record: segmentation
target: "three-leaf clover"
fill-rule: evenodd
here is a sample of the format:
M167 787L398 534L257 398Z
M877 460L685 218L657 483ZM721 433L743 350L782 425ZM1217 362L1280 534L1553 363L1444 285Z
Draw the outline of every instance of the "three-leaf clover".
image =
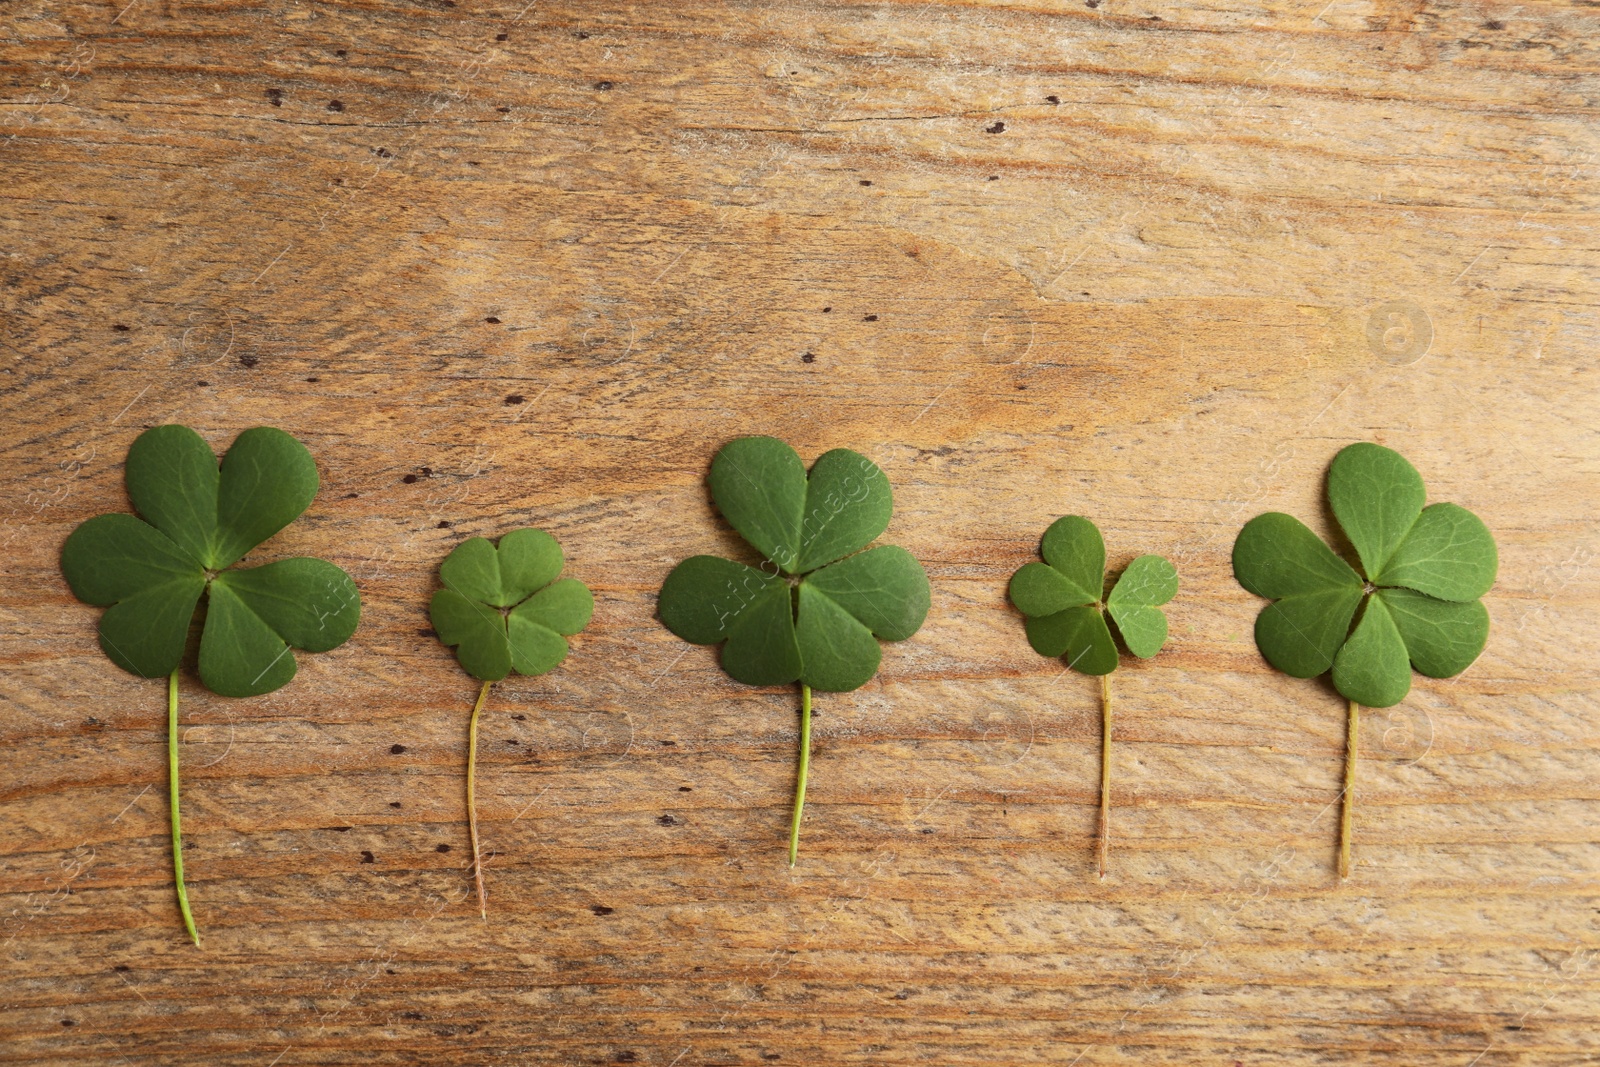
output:
M497 545L482 537L473 537L457 546L440 565L441 588L432 597L429 616L442 643L455 647L459 664L482 684L470 718L466 790L473 869L482 917L487 918L487 895L483 877L475 803L475 776L479 717L492 684L514 671L523 675L541 675L561 664L569 650L565 638L578 633L589 623L595 602L586 584L571 578L557 580L565 562L557 539L544 531L530 528L512 531L501 537Z
M667 577L659 597L659 617L674 634L697 645L724 642L720 663L732 678L750 685L773 686L799 682L801 691L800 764L788 846L791 867L795 863L809 767L812 689L842 693L861 687L875 675L882 657L878 639L899 641L917 632L930 607L931 591L923 567L906 549L891 545L865 548L888 528L893 497L886 475L866 457L847 449L832 450L819 457L808 474L797 452L779 439L757 436L730 440L713 459L709 479L712 499L730 525L767 560L762 569L707 554L683 560Z
M1070 669L1101 677L1102 712L1101 787L1099 825L1098 874L1104 879L1109 845L1110 761L1112 718L1110 675L1119 664L1119 655L1105 616L1109 614L1129 651L1139 658L1153 658L1166 641L1169 626L1161 607L1173 598L1180 584L1175 567L1162 556L1149 554L1137 557L1126 567L1102 602L1106 581L1106 551L1101 533L1089 519L1067 515L1053 522L1042 538L1041 551L1045 563L1027 563L1013 575L1008 589L1012 602L1026 617L1025 628L1031 646L1043 656L1065 658Z
M177 733L177 674L201 595L207 599L198 657L199 680L214 693L235 698L273 692L293 678L297 667L291 648L315 652L333 649L350 638L360 618L360 596L350 576L333 564L314 558L291 558L251 568L234 567L247 553L290 523L310 505L319 485L315 463L303 444L270 426L247 429L236 438L220 465L209 445L192 428L165 424L143 432L129 449L124 473L128 495L143 519L124 513L102 514L79 525L64 543L61 566L74 595L87 603L108 607L99 624L100 645L112 662L141 677L168 677L168 761L175 881L180 909L189 935L199 944L183 878L180 832Z
M1496 545L1486 526L1471 512L1452 503L1425 505L1425 485L1415 468L1395 451L1363 441L1341 449L1328 470L1327 495L1334 514L1358 556L1359 573L1297 519L1282 513L1266 513L1249 521L1238 536L1232 554L1236 578L1247 590L1272 600L1258 615L1254 632L1260 652L1275 667L1295 677L1310 678L1331 670L1334 687L1348 700L1347 752L1339 866L1341 878L1348 875L1359 706L1389 707L1409 693L1412 668L1429 677L1444 678L1463 672L1486 647L1490 618L1479 598L1492 587L1498 564Z

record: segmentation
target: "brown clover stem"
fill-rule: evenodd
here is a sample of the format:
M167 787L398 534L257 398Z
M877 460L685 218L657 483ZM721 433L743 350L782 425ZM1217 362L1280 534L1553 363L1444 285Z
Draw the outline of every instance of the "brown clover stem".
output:
M797 785L792 817L789 844L789 864L791 868L797 863L800 828L808 779L811 742L811 688L802 682L800 686L802 699L801 720L800 751Z
M176 895L186 929L196 947L201 944L187 897L183 866L180 813L178 707L178 671L176 667L169 676L168 695L168 755L170 815Z
M469 728L469 747L466 783L468 816L472 853L472 864L482 919L487 921L487 897L482 868L475 802L475 782L478 724L481 711L492 684L490 680L484 680L472 712Z
M1103 880L1106 874L1109 846L1109 825L1112 729L1111 673L1101 675L1102 714L1101 779L1098 843L1098 877Z
M1351 845L1354 799L1354 786L1358 752L1359 706L1354 700L1349 700L1348 707L1346 758L1341 813L1338 870L1340 879L1348 878L1351 870Z

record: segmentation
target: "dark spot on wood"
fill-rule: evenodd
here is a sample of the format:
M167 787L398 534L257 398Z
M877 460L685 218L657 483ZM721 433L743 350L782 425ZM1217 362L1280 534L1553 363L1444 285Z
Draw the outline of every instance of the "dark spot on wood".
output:
M238 358L238 362L244 367L248 369L257 366L260 358L252 354L241 354Z
M453 524L450 520L440 520L437 524L436 528L441 529L447 529L451 528Z
M422 477L431 477L433 472L431 468L425 466L418 469Z
M488 316L483 320L488 324L501 324L501 320L497 317L493 316Z
M418 475L413 473L403 476L402 481L406 484L415 484L418 480Z
M410 1020L421 1020L426 1017L421 1013L413 1011L401 1012L401 1017Z
M436 852L441 853L447 853L451 851L451 846L447 843L439 843L436 847Z
M346 825L344 826L335 826L326 828L330 831L341 833L349 832L353 827Z
M519 405L526 402L525 395L513 393L506 396L504 403L509 406Z
M617 1054L614 1062L619 1063L635 1063L638 1059L637 1053L631 1050L624 1050Z
M305 381L309 383L319 383L321 379L317 376L305 377Z
M331 112L343 112L346 106L339 100L335 99L329 101L327 105L327 110Z
M911 991L907 990L902 990L894 994L894 999L903 1001L908 999L911 995Z
M129 332L132 328L122 323L113 324L112 329L117 332Z
M407 747L402 744L396 743L392 745L390 750L391 754L401 754L405 752Z
M831 306L825 306L822 310L823 313L830 313L832 309L831 310Z
M615 909L611 907L599 904L595 904L590 906L592 913L597 916L605 916L613 914Z
M861 186L872 186L873 182L870 180L863 180L858 181Z
M509 34L505 33L496 34L494 40L502 42L508 40Z
M1045 97L1047 102L1053 105L1059 105L1060 101L1058 95L1049 95Z
M207 387L211 384L208 381L202 380L196 383L196 387Z
M692 787L688 786L680 786L677 791L684 792L693 792Z
M869 314L864 317L863 321L868 322L874 322L878 321L878 316L875 314Z
M509 745L516 745L520 744L520 741L516 739L508 739L504 742Z
M1095 9L1100 6L1101 0L1085 0L1086 6L1091 9Z
M762 1058L766 1060L773 1061L781 1059L781 1054L776 1052L762 1052Z
M131 966L124 964L118 964L113 967L113 971L122 972L126 972L131 970Z
M399 801L393 801L389 803L389 807L397 809L402 808L403 804Z
M675 816L668 814L663 814L657 818L658 825L667 826L676 825L678 821Z
M992 175L987 178L988 181L995 181L999 180L997 175Z
M810 352L807 352L802 355L801 360L803 363L810 364L814 363L816 358L814 354Z
M341 177L336 177L332 179L332 184L336 186L342 186L344 183L344 179Z
M1506 29L1506 24L1500 20L1489 20L1484 23L1482 28L1493 31L1499 31Z
M69 1018L60 1020L60 1025L64 1027L71 1027L76 1025L76 1021Z
M590 33L583 31L578 31L573 35L580 40L585 40L590 38Z
M664 746L675 746L676 742L673 740L659 740L658 743Z
M1023 391L1027 390L1028 386L1023 383L1016 383L1015 389L1019 391Z
M511 107L507 106L503 106L496 108L497 113L507 114L511 112Z
M1147 21L1159 22L1164 20L1160 17L1162 16L1151 14L1153 15L1147 16Z
M932 827L924 827L919 831L923 834L934 834L936 831L936 829Z
M516 713L510 717L515 721L526 721L526 716L521 713Z
M345 499L354 499L359 497L358 493L351 492L345 495Z
M348 53L346 49L338 49L333 53L337 57L346 57Z
M374 153L381 158L391 158L392 154L387 148L380 147L375 149L374 148Z
M985 132L991 134L998 134L1004 132L1006 128L1004 121L997 121L990 126L985 128Z
M267 88L265 94L272 107L282 107L283 93L281 89L277 88Z
M608 80L602 80L594 84L593 88L597 91L611 91L614 87L614 83Z

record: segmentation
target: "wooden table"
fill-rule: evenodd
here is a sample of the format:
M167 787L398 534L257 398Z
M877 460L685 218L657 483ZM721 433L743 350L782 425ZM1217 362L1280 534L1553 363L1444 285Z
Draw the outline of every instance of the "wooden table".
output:
M61 1065L698 1064L1580 1064L1600 1061L1600 742L1596 345L1600 338L1600 10L1580 4L1266 3L489 4L18 0L1 12L5 555L0 593L0 1063ZM282 426L314 451L323 486L308 514L247 561L317 554L351 571L365 600L358 633L270 696L229 701L182 681L186 864L205 947L185 941L170 888L163 687L110 665L57 569L62 540L85 517L127 509L121 460L144 426L191 424L219 449L253 424ZM923 559L934 586L931 618L859 692L819 697L809 813L798 867L783 855L798 736L796 693L739 686L654 619L655 591L681 557L733 548L703 484L718 445L750 432L868 453L892 478L898 507L887 537ZM1282 509L1329 530L1321 480L1335 450L1357 439L1399 448L1430 488L1485 518L1502 551L1489 649L1463 677L1431 682L1362 725L1354 877L1333 874L1345 708L1329 686L1270 671L1250 638L1259 601L1233 582L1228 551L1245 519ZM438 561L464 537L528 525L555 532L599 607L561 671L497 685L485 714L479 793L490 864L487 923L471 898L464 819L465 722L476 687L427 629ZM1097 684L1031 652L1004 589L1051 519L1072 512L1100 523L1115 567L1146 551L1170 556L1183 574L1167 651L1117 671L1112 874L1093 877L1099 717Z

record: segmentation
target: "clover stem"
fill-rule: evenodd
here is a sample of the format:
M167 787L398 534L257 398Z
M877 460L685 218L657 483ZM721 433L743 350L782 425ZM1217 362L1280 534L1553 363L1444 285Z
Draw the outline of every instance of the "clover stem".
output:
M1110 775L1112 731L1112 702L1110 680L1112 676L1108 673L1101 676L1102 718L1101 783L1098 844L1098 877L1103 880L1106 874L1109 844Z
M1353 700L1349 700L1348 707L1346 758L1341 813L1338 870L1341 880L1349 877L1351 866L1351 845L1355 776L1358 748L1359 718L1359 705Z
M795 866L797 859L800 829L808 778L811 741L811 688L802 682L800 686L802 699L801 718L800 753L797 786L792 816L789 845L789 863L791 868Z
M181 838L178 740L178 671L176 667L169 676L168 695L168 755L170 814L176 894L186 929L197 948L200 941L187 897L184 875Z
M472 853L472 867L483 921L487 921L487 897L482 868L475 802L475 780L478 726L480 714L492 684L490 680L484 680L471 715L469 730L469 744L466 789L469 829Z

